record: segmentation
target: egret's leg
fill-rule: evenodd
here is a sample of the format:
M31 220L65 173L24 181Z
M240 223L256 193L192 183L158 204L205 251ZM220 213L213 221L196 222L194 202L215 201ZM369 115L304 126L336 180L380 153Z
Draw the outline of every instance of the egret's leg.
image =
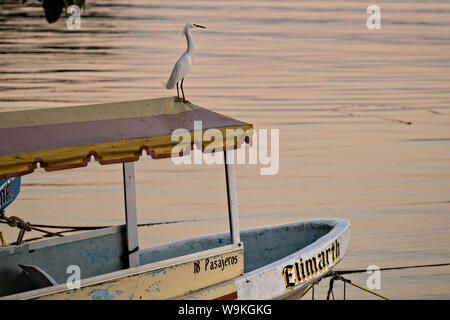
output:
M182 78L181 85L181 89L183 97L183 102L185 102L185 97L183 87L184 78Z
M177 89L177 98L179 99L180 98L179 95L179 89L178 82L176 83Z

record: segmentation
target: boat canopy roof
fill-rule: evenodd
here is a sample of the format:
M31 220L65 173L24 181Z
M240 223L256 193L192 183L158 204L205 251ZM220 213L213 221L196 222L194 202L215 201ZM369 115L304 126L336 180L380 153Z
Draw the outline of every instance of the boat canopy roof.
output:
M250 139L253 125L217 113L173 97L81 106L6 112L0 113L0 179L19 176L33 172L37 167L38 162L47 171L60 170L86 166L92 156L102 164L120 163L138 160L144 150L155 159L181 155L189 153L194 143L205 152L217 151L239 147L241 143ZM223 137L222 141L197 141L195 131L200 131L194 121L201 121L201 130L219 129ZM190 134L190 140L186 144L182 138L172 140L172 132L177 129L183 129ZM182 152L173 153L174 146L182 146ZM232 132L232 136L227 136L227 132Z

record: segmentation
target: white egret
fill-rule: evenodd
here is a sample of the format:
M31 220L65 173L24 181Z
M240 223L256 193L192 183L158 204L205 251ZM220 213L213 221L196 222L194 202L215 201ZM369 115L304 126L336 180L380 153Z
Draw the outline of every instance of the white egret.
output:
M179 99L179 88L178 83L181 79L181 85L180 85L183 97L183 102L185 101L185 97L183 87L184 78L185 76L191 68L193 60L194 52L193 42L190 31L193 28L202 28L206 29L206 27L189 22L184 26L183 31L186 37L187 43L187 48L185 52L181 56L175 64L166 86L167 89L173 89L176 84L177 90L177 95Z

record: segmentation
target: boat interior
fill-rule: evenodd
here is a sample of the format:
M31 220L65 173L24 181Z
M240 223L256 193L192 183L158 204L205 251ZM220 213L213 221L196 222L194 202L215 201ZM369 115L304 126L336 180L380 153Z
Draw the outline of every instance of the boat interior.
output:
M29 242L20 245L0 248L0 297L36 289L66 282L69 275L67 271L68 266L73 265L80 266L82 280L88 278L121 270L128 269L128 258L126 232L125 226L117 226L74 234L67 236ZM244 247L244 274L268 265L313 243L331 231L334 226L318 221L303 221L287 224L240 230L240 239ZM224 246L230 244L230 232L200 236L145 248L139 250L139 265L145 265Z

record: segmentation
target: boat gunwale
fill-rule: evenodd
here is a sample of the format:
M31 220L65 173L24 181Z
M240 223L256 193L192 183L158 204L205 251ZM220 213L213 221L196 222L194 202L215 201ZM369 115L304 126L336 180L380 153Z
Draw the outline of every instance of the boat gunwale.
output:
M277 225L273 225L268 227L259 227L259 229L266 230L270 229L274 229L274 227L290 227L297 226L310 223L318 224L331 225L332 229L325 234L314 241L305 247L271 263L263 266L251 271L244 274L240 277L249 276L253 274L259 273L268 269L273 269L276 265L281 264L295 258L303 253L309 252L312 249L318 247L318 244L324 243L330 243L334 241L343 234L350 228L350 224L349 220L340 218L324 218L322 219L317 219L305 220ZM342 259L341 257L336 263Z
M245 281L253 276L272 270L296 258L300 255L309 253L312 249L325 246L334 241L349 230L350 226L350 220L339 218L323 218L297 221L267 226L262 226L251 228L241 229L240 233L252 233L265 232L276 229L311 225L327 225L333 228L322 236L303 248L268 264L233 278L236 283L240 281ZM98 284L164 268L217 254L224 254L241 249L245 249L243 243L241 242L236 244L229 244L176 257L153 262L135 267L120 270L95 276L81 280L81 284L80 288ZM35 242L33 248L41 248L68 242L91 238L100 235L110 234L122 231L125 225L120 225L67 236L72 239L57 238L39 241ZM7 299L32 299L51 294L67 291L67 284L63 283L56 286L37 289L11 295L0 297L0 300ZM199 241L203 239L217 239L229 236L229 232L223 232L192 237L140 249L139 252L147 250L162 249L170 247L172 245L179 245L189 241ZM285 293L286 298L317 279L317 277L308 280L291 291ZM7 251L15 248L18 246L1 249ZM335 265L344 257L342 256L336 261ZM325 276L329 271L323 273L319 278ZM33 243L28 243L17 247L22 247Z

